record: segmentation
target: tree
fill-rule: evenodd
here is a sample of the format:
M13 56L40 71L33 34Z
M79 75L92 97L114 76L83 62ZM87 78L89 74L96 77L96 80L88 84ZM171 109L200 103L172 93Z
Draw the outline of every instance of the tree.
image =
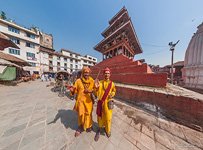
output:
M6 17L6 13L3 11L1 11L0 18L6 20L7 18Z

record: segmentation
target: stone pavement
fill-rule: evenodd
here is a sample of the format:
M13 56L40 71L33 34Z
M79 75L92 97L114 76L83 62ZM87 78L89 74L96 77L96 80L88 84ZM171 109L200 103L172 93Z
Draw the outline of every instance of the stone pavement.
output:
M74 133L77 126L77 122L76 113L72 109L75 102L66 97L58 97L57 93L53 93L50 87L45 87L48 83L37 81L32 81L27 83L21 83L17 86L0 86L0 149L5 150L59 150L74 149L102 150L104 149L109 150L113 149L128 150L177 150L199 150L203 149L203 133L191 129L167 120L153 115L143 110L139 109L118 101L116 101L116 106L113 113L112 128L112 135L109 139L103 135L100 138L98 142L94 141L95 132L97 124L96 122L95 107L93 115L94 125L94 131L87 133L83 132L79 137L75 138Z

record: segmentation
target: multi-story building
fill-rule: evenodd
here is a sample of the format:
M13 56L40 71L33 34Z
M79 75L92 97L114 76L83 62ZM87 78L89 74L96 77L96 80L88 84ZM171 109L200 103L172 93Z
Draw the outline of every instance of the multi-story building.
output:
M53 71L53 62L52 64L53 55L56 55L55 50L53 48L53 36L51 34L47 34L42 32L40 32L40 48L39 53L40 63L39 61L40 65L40 74L43 74L41 73L46 72Z
M25 66L24 69L32 74L34 73L41 74L45 72L56 72L60 70L65 70L71 73L71 72L82 69L83 66L92 66L96 64L97 63L97 59L96 58L89 55L81 56L80 54L73 52L69 50L63 49L62 48L60 52L56 52L53 48L53 36L50 34L48 34L41 32L36 28L31 28L29 29L21 26L11 21L0 19L0 31L4 34L20 48L10 48L12 47L5 48L3 52L6 53L13 55L24 60L30 64L32 66Z
M56 72L60 70L64 70L70 72L70 73L74 71L82 69L83 66L92 66L96 64L98 59L89 55L82 56L79 54L69 50L65 49L61 49L61 51L60 52L56 52L53 48L53 39L52 35L43 33L40 32L40 57L40 73L47 72Z
M61 49L61 51L59 52L55 52L54 50L50 49L40 46L40 51L41 55L40 55L43 61L43 65L44 63L45 65L42 72L56 72L60 70L64 70L70 72L76 71L82 69L83 66L94 66L97 62L97 58L93 57L89 55L82 56L79 54L69 50L65 49ZM48 67L45 67L46 66Z
M69 59L69 64L68 62L69 66L67 66L67 70L71 72L82 69L83 66L94 66L97 62L97 58L94 57L89 55L82 56L79 54L66 49L61 49L61 53L63 54L63 57L68 57Z
M39 73L39 54L38 56L39 48L39 40L40 42L39 31L38 32L37 28L31 28L29 29L16 24L12 21L11 21L0 19L0 32L1 32L10 38L10 40L14 42L20 48L18 49L9 47L3 50L5 51L2 52L7 53L13 55L26 61L32 66L26 67L23 68L28 71L32 74L33 72L35 73Z
M82 66L89 66L90 67L96 65L97 61L97 58L93 57L89 55L84 55L86 56L81 57L81 62Z

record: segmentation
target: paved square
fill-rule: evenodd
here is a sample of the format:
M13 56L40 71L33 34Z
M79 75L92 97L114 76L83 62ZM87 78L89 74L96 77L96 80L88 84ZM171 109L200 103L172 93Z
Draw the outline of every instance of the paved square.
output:
M17 86L0 86L0 149L3 150L60 150L73 149L102 150L104 149L109 150L113 149L142 150L167 150L171 149L178 150L199 150L203 149L203 133L199 132L178 124L154 116L142 110L135 108L123 103L116 101L117 105L114 110L112 124L112 135L109 139L103 135L100 138L98 142L93 141L97 124L96 121L95 107L93 112L94 130L90 133L82 133L79 137L75 138L74 133L77 126L77 114L72 109L75 102L66 97L58 97L58 94L51 91L51 87L45 87L49 82L41 82L38 80L25 83L21 83Z

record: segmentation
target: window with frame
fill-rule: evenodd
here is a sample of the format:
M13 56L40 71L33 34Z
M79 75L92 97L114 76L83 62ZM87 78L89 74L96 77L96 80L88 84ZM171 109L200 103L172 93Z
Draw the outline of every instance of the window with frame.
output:
M30 52L26 52L27 57L35 58L35 54Z
M13 43L18 44L20 44L20 40L16 38L12 37L10 39Z
M36 63L30 62L28 62L32 67L36 67Z
M70 59L71 64L73 61L73 59Z
M26 47L35 48L35 44L27 42L26 43Z
M9 26L8 25L8 30L15 33L20 34L20 30L16 28Z
M15 49L13 48L9 48L9 53L11 54L20 55L20 50Z
M34 39L35 39L35 35L29 33L25 33L27 34L27 37Z
M26 53L28 57L30 57L35 58L35 54L33 53L28 52Z

